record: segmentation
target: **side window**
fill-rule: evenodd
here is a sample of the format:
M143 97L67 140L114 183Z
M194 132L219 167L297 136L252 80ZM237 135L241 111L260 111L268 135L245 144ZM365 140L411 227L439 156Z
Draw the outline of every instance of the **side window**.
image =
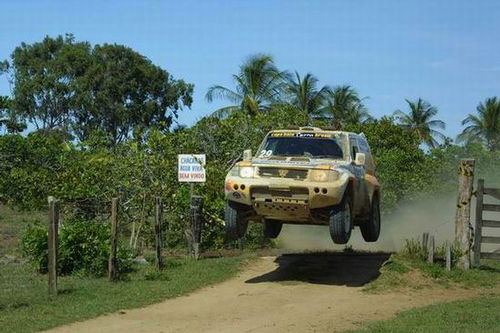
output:
M361 138L358 139L358 140L360 151L366 154L368 154L370 153L370 149L366 140L367 139Z
M357 153L359 152L359 148L357 139L354 137L350 137L351 156L351 159L354 161Z

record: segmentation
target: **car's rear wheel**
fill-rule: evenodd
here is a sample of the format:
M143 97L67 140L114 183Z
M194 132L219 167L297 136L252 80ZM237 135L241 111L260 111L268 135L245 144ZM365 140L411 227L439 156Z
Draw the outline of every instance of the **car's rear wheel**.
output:
M376 193L373 197L371 206L369 219L361 224L360 228L363 238L367 242L374 242L378 240L380 233L381 222L380 215L380 207L379 198Z
M341 203L331 209L329 217L329 224L330 234L332 239L334 243L339 244L346 244L350 238L353 225L352 212L352 206L350 197L348 193L346 193Z
M235 240L243 237L246 233L248 226L248 220L245 219L246 211L238 204L230 201L226 201L225 210L225 225L227 236L229 240Z
M275 238L280 234L282 227L283 223L281 221L268 219L264 219L263 224L263 232L265 237L274 239Z

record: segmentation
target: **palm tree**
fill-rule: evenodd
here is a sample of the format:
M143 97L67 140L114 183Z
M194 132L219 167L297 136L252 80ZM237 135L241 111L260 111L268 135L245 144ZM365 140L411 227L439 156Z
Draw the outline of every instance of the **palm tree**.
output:
M500 100L495 97L485 99L485 103L481 102L477 107L477 115L470 114L462 121L462 125L468 125L458 137L458 141L471 141L478 140L484 142L490 150L500 150Z
M331 87L325 86L318 90L317 87L318 79L308 72L302 79L297 71L295 74L295 79L290 79L288 86L288 91L291 98L291 104L295 106L296 108L310 116L318 113L320 107L325 103L328 96L331 92Z
M395 118L399 121L399 125L417 134L420 141L426 144L430 147L434 147L439 144L435 138L444 139L444 135L436 129L445 130L445 124L442 120L431 119L438 113L438 109L423 99L419 98L415 103L405 98L410 110L408 114L400 110L396 110L394 113Z
M253 55L241 66L238 74L232 75L236 85L236 89L234 90L218 85L211 86L206 93L206 98L208 102L212 102L214 98L226 99L234 104L217 110L214 114L220 117L238 110L242 110L250 116L254 116L263 111L268 109L271 104L278 101L285 88L288 75L287 71L279 71L274 64L273 59L270 55Z
M324 118L331 120L334 128L339 130L344 128L350 124L356 124L363 123L372 119L363 103L364 98L360 98L356 90L348 85L334 87L334 90L329 92L325 103L319 112L322 116Z

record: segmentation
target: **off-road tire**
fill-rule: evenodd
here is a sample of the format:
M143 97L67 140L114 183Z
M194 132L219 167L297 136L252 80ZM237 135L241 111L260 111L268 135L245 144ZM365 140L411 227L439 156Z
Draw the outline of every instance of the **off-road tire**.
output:
M283 223L280 221L267 219L263 219L263 233L265 237L273 239L277 237L280 233L282 228Z
M330 234L332 239L335 244L345 244L350 240L351 233L353 226L352 209L352 205L350 197L348 193L346 193L341 203L331 209L329 217L329 226Z
M380 219L380 213L379 198L376 193L373 197L371 206L369 219L360 224L360 228L363 238L367 242L374 242L378 240L380 233L380 226L381 228Z
M226 201L225 208L225 226L228 240L236 240L243 237L246 233L248 226L248 222L245 218L246 212L239 204L229 201Z

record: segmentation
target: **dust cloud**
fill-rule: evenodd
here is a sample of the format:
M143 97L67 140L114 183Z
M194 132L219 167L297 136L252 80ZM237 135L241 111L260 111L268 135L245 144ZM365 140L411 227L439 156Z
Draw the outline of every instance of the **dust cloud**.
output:
M454 223L456 199L456 193L450 193L449 195L436 198L428 198L424 200L402 203L393 213L382 216L381 234L379 240L373 243L368 243L363 240L359 227L354 229L348 244L355 250L380 251L397 251L403 248L406 239L419 239L424 231L434 235L438 245L454 239ZM277 239L278 247L287 250L295 251L318 250L342 250L346 245L334 245L330 237L328 226L284 225L281 234Z

